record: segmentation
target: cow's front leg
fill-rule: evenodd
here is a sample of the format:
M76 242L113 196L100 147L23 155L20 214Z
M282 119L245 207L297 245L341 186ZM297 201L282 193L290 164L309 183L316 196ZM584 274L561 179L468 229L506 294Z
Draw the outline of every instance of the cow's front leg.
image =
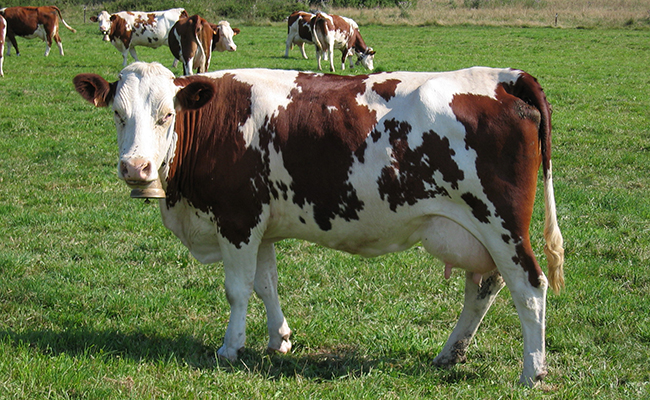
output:
M496 270L483 276L480 285L475 282L473 273L466 272L464 303L463 309L458 321L453 331L442 350L434 360L434 364L441 367L451 367L457 363L466 361L466 351L480 324L499 292L505 284L500 274Z
M131 46L129 49L129 53L130 53L132 57L136 62L139 61L136 51L135 46ZM126 60L126 55L125 58Z
M255 277L254 288L257 294L263 301L266 309L269 337L268 350L283 353L288 353L291 349L292 345L290 339L291 331L282 312L279 300L277 288L278 280L275 251L272 243L261 244L259 249L256 273Z
M244 348L246 337L246 317L249 299L252 293L255 279L257 255L257 246L247 245L238 249L226 241L219 243L222 250L225 273L225 288L227 299L230 305L230 317L224 339L224 344L218 351L218 356L233 361L237 360L239 352Z

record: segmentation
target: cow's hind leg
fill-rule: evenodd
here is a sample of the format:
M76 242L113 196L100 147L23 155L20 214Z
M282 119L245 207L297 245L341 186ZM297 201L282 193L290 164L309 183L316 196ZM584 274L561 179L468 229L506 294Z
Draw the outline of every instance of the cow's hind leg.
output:
M499 292L505 284L498 271L493 271L484 275L480 285L475 282L474 273L470 272L466 272L466 278L463 310L453 331L442 350L434 360L434 364L441 367L451 367L457 363L466 361L466 351L483 319Z
M64 56L64 52L61 39L57 32L53 37L53 39L56 43L59 49L60 55L63 56Z
M292 345L290 339L291 331L282 312L279 301L277 288L278 280L275 251L272 243L268 243L260 246L255 277L254 289L257 294L263 301L266 309L269 337L268 350L283 353L288 353L291 349Z
M546 297L548 285L547 279L539 269L531 248L529 244L521 246L518 255L518 263L511 263L513 268L499 268L511 293L512 298L518 313L523 333L523 353L524 363L523 370L519 382L527 386L533 386L547 375L545 356L545 327ZM535 273L531 271L525 272L521 265L536 266L538 285L533 285L528 275Z

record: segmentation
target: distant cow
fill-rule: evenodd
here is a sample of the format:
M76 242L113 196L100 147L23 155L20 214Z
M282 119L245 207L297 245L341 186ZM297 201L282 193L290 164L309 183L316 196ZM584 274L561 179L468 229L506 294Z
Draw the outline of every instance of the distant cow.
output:
M127 59L129 52L135 61L139 60L135 49L136 45L155 48L168 44L168 34L174 24L178 21L181 16L188 17L187 12L182 8L175 8L164 11L145 12L133 11L123 11L113 14L103 11L96 17L91 17L91 21L98 22L100 30L104 35L104 40L108 39L123 56L123 66L127 66Z
M40 7L11 7L0 9L0 13L6 21L6 36L14 47L17 55L20 55L15 36L20 36L29 39L37 37L46 42L46 47L45 56L49 55L53 40L57 44L61 55L64 55L61 39L59 35L59 19L72 33L77 31L69 26L63 18L59 9L55 6L44 6ZM10 53L11 45L7 49L7 56Z
M445 263L445 277L453 266L466 270L464 308L456 326L434 363L445 367L463 361L477 329L499 291L507 284L522 326L524 358L520 382L531 386L546 375L545 350L546 295L549 284L556 292L563 284L563 248L557 221L551 169L551 110L540 84L530 75L520 70L479 68L444 73L392 72L353 76L262 69L228 70L178 78L159 64L134 63L122 71L118 81L110 83L95 73L75 76L75 90L97 107L113 105L119 145L118 176L134 189L160 181L167 195L159 204L163 221L201 263L224 262L226 295L231 307L230 320L218 355L234 361L245 344L245 322L249 298L253 289L266 304L270 349L284 353L291 349L290 330L279 304L274 242L294 237L355 254L374 256L404 250L417 243ZM545 213L545 237L549 277L548 281L533 253L529 232L540 164L543 170Z
M236 51L237 47L233 40L234 36L240 33L239 28L231 28L230 24L226 21L221 21L216 25L210 23L198 15L194 15L188 18L180 18L172 28L169 35L169 47L176 60L180 60L183 65L184 75L192 75L194 68L199 73L207 72L210 64L212 51L216 50L221 52L226 51Z
M310 44L314 44L310 25L311 20L315 15L311 13L300 11L295 11L289 16L287 24L288 24L288 36L287 36L285 53L284 57L288 58L289 52L293 47L296 43L300 48L303 58L308 59L304 47L305 43Z
M0 15L0 77L4 76L3 68L4 54L5 41L7 29L6 28L6 22L4 18Z
M359 31L357 23L353 20L349 18L335 15L330 15L320 12L312 18L311 23L313 38L317 48L318 68L322 71L321 62L321 54L328 54L330 58L330 71L335 72L333 54L334 49L340 49L342 53L342 70L344 70L347 57L356 54L358 59L357 64L361 63L365 67L370 70L374 69L373 61L375 52L371 47L367 47ZM352 58L350 60L350 69L354 66Z

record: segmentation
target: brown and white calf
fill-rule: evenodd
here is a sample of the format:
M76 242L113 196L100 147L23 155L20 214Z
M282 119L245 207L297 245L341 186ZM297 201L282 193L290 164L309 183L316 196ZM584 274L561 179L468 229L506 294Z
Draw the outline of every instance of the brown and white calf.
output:
M188 18L180 18L172 28L169 35L169 47L176 60L180 60L183 65L184 75L192 75L195 68L198 73L207 72L210 66L212 51L216 50L221 52L226 51L236 51L237 47L232 38L241 32L238 28L232 28L228 21L221 21L217 24L212 24L207 21L198 15L194 15Z
M341 69L345 70L345 62L348 56L357 55L357 64L361 63L366 68L370 70L374 69L374 56L375 52L371 47L367 47L359 31L357 23L353 20L349 18L335 15L330 15L320 12L312 18L311 23L313 40L317 48L318 68L322 71L321 58L323 54L330 59L330 71L335 72L333 54L334 49L339 49L342 53L342 62ZM350 57L350 69L354 66L353 59Z
M131 11L123 11L113 14L103 11L97 17L91 17L91 21L99 23L99 29L104 35L104 40L108 39L123 56L123 66L127 65L128 53L134 60L139 61L135 47L140 46L155 48L162 46L168 46L168 36L171 29L181 16L188 17L187 12L182 8L175 8L170 10L149 12Z
M4 18L0 15L0 77L4 76L3 66L4 56L4 52L6 33L7 29L6 28L6 22Z
M17 55L21 55L20 54L16 40L16 36L20 36L29 39L37 37L46 42L46 47L45 56L49 55L53 40L57 45L61 55L64 55L61 39L59 35L59 19L71 32L77 32L65 22L58 7L54 6L43 6L41 7L11 7L0 9L0 15L4 17L6 24L6 36L15 49ZM11 46L7 46L7 56L10 52Z
M286 41L285 58L288 58L290 49L293 49L294 44L299 46L304 59L308 59L304 47L305 43L310 44L314 44L310 23L315 14L301 11L294 11L288 18L287 25L288 23L288 33Z
M283 353L291 350L290 330L278 300L276 258L273 243L286 238L298 238L355 254L374 256L404 250L417 243L445 263L445 276L452 266L465 270L465 305L456 326L434 363L445 367L465 360L466 351L481 321L502 288L507 284L523 330L523 371L519 381L530 386L546 375L545 350L546 295L549 284L557 292L563 284L563 248L557 221L551 169L551 110L539 82L521 70L480 68L441 73L391 72L353 76L262 69L226 70L178 78L160 64L134 63L122 71L117 82L109 82L95 73L75 76L75 89L96 107L112 106L119 146L118 176L134 189L161 181L167 197L158 202L164 223L201 263L223 262L227 297L232 311L219 356L234 360L245 344L245 323L249 298L254 290L264 302L268 317L269 348ZM529 232L540 164L543 171L545 211L545 236L549 281L533 254Z

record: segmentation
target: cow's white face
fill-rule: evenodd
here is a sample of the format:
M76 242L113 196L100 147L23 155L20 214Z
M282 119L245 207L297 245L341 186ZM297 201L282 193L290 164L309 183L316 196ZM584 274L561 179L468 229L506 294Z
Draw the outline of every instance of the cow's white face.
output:
M159 173L166 174L165 161L171 157L175 140L174 125L176 112L173 99L179 88L174 83L174 76L170 71L158 64L133 63L122 71L117 85L113 102L114 118L116 127L119 151L118 176L132 187L142 187L159 178Z
M100 32L104 35L103 40L106 41L110 41L109 36L111 24L110 18L110 14L106 11L102 11L96 18L96 22L98 22Z
M374 68L374 57L375 51L370 47L368 47L366 51L366 52L357 54L358 57L357 64L361 63L363 66L369 70L373 70Z
M215 30L216 34L213 41L213 49L221 52L226 51L236 51L237 47L234 41L233 37L240 32L238 28L232 29L228 21L220 21Z
M105 107L112 104L117 132L119 151L118 176L133 188L146 188L151 183L159 179L164 186L168 170L174 154L176 141L175 122L177 111L199 109L213 99L216 89L214 84L206 78L199 77L194 83L185 79L175 80L173 73L158 63L148 63L136 62L123 69L117 82L110 83L97 74L79 74L74 79L75 89L87 100L98 107Z

